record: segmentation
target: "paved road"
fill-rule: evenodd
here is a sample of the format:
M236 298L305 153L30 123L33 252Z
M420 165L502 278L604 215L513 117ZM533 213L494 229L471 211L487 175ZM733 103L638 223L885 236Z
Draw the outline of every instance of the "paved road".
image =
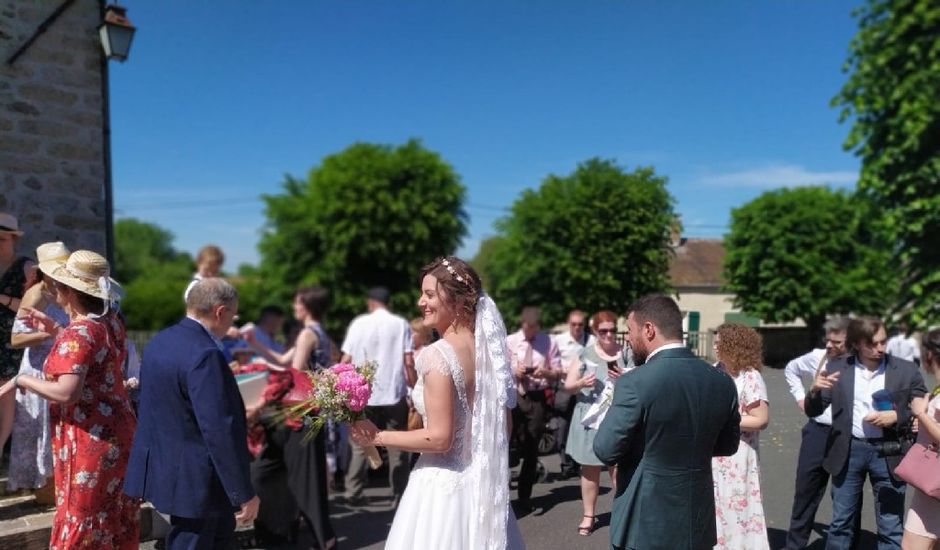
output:
M772 549L781 548L789 521L796 461L800 440L800 430L805 420L787 391L782 370L766 369L763 374L768 387L772 423L761 437L761 464L765 511ZM578 479L560 480L551 478L535 487L533 501L537 508L534 513L520 518L519 523L529 549L562 550L573 549L608 549L608 529L611 498L609 481L603 478L604 492L599 501L600 527L591 537L577 536L576 527L581 515ZM366 493L372 498L372 505L364 510L350 510L339 501L333 501L334 527L339 535L341 549L380 550L394 513L386 508L388 489L377 484ZM860 550L875 549L875 526L870 490L865 496L862 526L864 531ZM822 550L821 537L831 516L830 498L826 496L817 515L817 531L811 540L810 550ZM544 457L544 461L550 472L558 472L558 461L553 457ZM310 548L301 544L289 548ZM153 548L152 543L141 548Z

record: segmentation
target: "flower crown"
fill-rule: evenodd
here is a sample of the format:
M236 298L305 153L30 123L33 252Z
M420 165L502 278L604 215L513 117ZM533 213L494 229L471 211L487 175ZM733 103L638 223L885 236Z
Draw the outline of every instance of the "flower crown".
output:
M450 263L446 258L442 259L442 264L447 270L451 275L454 278L459 282L467 286L471 291L475 290L473 284L469 278L464 276L460 275L454 267Z

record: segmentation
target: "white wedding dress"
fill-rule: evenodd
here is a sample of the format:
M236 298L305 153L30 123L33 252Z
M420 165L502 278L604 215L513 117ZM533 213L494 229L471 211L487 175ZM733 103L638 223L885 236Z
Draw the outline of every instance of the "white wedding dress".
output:
M464 375L451 345L442 339L424 349L415 362L420 377L412 393L415 407L427 423L423 386L424 375L433 369L450 377L454 383L456 398L453 405L454 437L452 448L447 453L422 453L411 473L406 490L400 502L385 546L386 550L522 550L525 546L509 504L508 470L505 427L505 407L511 403L511 381L505 378L509 370L499 357L505 351L497 341L497 328L503 328L501 318L498 327L486 327L492 349L488 350L485 334L477 332L477 354L485 357L477 364L477 383L469 399ZM481 329L479 313L477 327Z

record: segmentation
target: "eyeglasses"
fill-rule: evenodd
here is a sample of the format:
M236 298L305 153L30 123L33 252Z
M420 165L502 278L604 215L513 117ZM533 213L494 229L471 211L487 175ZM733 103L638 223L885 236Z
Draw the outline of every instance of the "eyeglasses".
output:
M617 330L612 328L610 329L599 329L598 328L597 333L601 335L606 334L616 334Z

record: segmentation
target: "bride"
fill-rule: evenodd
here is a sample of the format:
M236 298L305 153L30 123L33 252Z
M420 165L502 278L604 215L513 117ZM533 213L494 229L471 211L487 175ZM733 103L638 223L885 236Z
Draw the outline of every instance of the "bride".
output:
M525 547L509 504L509 475L507 441L507 408L515 405L515 392L505 345L506 333L502 319L493 301L483 293L479 277L467 263L450 255L434 261L422 270L421 296L418 302L426 326L436 329L442 338L422 351L415 365L420 376L413 393L413 400L424 421L423 429L408 431L380 431L368 420L357 422L351 431L355 443L381 445L421 453L398 508L386 544L386 550L521 550Z

